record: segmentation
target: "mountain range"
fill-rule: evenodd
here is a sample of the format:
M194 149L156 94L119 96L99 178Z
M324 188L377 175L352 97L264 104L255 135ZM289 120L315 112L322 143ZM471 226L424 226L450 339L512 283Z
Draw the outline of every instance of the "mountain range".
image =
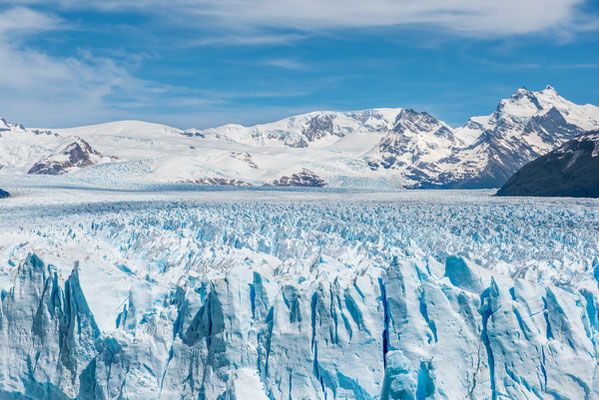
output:
M0 161L1 173L67 175L72 179L102 183L126 182L187 183L246 186L308 186L388 188L478 188L499 187L523 165L547 153L583 132L599 128L599 107L592 105L577 105L563 98L549 85L542 92L519 88L510 98L501 100L491 115L470 118L464 126L454 128L427 113L406 109L374 109L350 112L320 111L287 118L276 122L248 127L232 124L204 130L192 129L182 130L162 125L136 121L121 121L98 125L64 129L30 129L0 120Z

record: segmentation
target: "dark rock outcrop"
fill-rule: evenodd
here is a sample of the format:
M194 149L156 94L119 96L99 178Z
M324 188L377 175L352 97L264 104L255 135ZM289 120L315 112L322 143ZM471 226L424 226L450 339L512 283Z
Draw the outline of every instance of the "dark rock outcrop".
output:
M567 142L557 149L527 164L514 174L497 193L498 196L556 196L579 197L599 197L599 130L584 133Z
M279 179L274 181L270 184L265 184L265 186L293 187L324 187L327 183L314 172L304 168L301 172L293 174L290 176L283 176Z
M258 165L252 160L252 155L247 152L231 152L230 154L231 158L237 159L247 164L250 168L254 169L258 169Z
M11 197L9 196L11 195L7 192L1 189L0 190L0 199L3 198Z
M343 134L335 131L335 127L334 123L335 115L322 115L311 118L307 126L303 130L303 134L310 143L321 138L327 135L343 136Z
M193 180L184 180L180 183L195 184L201 185L224 186L252 187L250 183L232 178L212 177L204 177L206 178L201 178Z

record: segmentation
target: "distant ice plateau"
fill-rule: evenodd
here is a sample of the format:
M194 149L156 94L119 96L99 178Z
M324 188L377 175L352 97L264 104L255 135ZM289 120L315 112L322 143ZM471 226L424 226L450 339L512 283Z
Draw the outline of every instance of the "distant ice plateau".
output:
M64 184L55 188L40 175L6 182L12 197L0 201L0 398L109 399L185 398L190 399L589 399L599 398L599 199L519 199L492 197L493 191L421 190L401 192L241 190L217 191L113 190Z

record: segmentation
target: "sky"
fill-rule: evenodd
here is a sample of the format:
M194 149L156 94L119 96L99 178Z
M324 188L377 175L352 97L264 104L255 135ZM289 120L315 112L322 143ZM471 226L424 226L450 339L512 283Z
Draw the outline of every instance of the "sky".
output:
M143 120L183 128L208 128L228 123L257 124L316 110L355 110L384 107L405 107L427 112L455 127L465 123L470 116L491 114L500 99L508 97L521 86L540 91L549 83L564 97L579 104L599 104L599 1L578 0L514 0L492 1L470 0L132 0L0 0L0 116L28 127L62 128L128 119Z

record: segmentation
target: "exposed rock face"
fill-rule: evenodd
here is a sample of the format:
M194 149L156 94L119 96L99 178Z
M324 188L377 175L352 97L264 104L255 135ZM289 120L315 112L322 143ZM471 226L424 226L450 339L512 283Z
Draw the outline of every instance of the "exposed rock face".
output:
M30 132L36 135L44 135L49 136L60 137L60 135L58 133L54 132L51 130L45 130L34 129L30 130Z
M2 198L6 198L10 196L11 195L7 192L1 189L0 190L0 199Z
M407 181L406 187L419 187L424 182L439 174L440 162L450 156L454 150L464 145L453 133L450 127L425 112L417 112L410 109L400 111L397 117L393 127L388 134L384 136L375 148L367 157L368 166L373 170L383 169L393 171L402 171Z
M383 168L388 169L400 169L405 168L413 172L417 170L426 176L434 172L430 169L430 165L426 165L425 158L439 154L440 159L444 152L461 144L447 125L439 121L425 112L417 112L410 109L400 111L391 131L381 140L371 155L369 162L371 169Z
M327 135L344 136L340 131L335 131L335 127L334 123L335 115L323 115L321 116L316 116L309 120L308 124L302 132L309 142L312 142L321 138Z
M555 146L556 144L565 140L568 140L583 132L583 129L573 124L568 123L556 107L553 107L544 114L534 116L529 120L524 129L523 133L528 136L537 134L540 139L551 146Z
M252 160L252 156L249 153L245 152L231 152L230 154L232 158L234 158L244 162L245 163L252 169L258 169L258 165Z
M326 182L313 172L307 169L303 169L301 172L293 174L289 177L290 176L284 176L277 180L275 180L270 184L265 184L265 186L295 187L324 187L326 184Z
M500 196L558 196L581 197L599 197L599 131L590 131L580 135L548 154L530 162L513 175L496 194Z
M194 137L205 138L205 135L201 132L197 130L193 129L188 129L184 131L181 131L180 133L181 135L189 137Z
M103 161L117 159L114 157L106 157L91 147L85 140L79 138L74 142L69 144L56 152L46 159L38 162L28 172L28 174L59 175L65 174L83 168L95 165Z
M2 133L13 132L25 132L25 128L20 124L12 124L8 122L4 118L0 118L0 135L2 135Z
M248 187L252 186L250 183L243 181L231 178L213 177L207 177L205 178L201 178L194 180L185 180L180 183L186 183L204 185L231 186Z

